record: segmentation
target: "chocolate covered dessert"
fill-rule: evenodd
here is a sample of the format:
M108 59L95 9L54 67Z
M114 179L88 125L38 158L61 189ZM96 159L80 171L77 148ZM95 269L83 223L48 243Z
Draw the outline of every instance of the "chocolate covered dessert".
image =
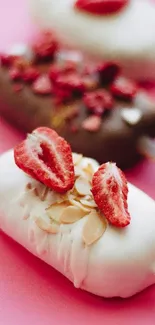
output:
M96 64L86 61L81 54L69 49L65 49L60 46L54 36L51 33L47 32L42 34L36 42L30 47L21 48L17 47L12 50L11 54L1 54L0 83L0 114L16 126L26 132L30 132L35 128L39 126L47 126L53 128L70 143L73 151L77 152L89 157L95 158L101 163L107 161L116 161L121 168L125 168L131 166L137 161L140 156L138 148L142 137L155 137L155 103L136 83L131 80L124 78L121 72L121 67L115 62L107 62Z

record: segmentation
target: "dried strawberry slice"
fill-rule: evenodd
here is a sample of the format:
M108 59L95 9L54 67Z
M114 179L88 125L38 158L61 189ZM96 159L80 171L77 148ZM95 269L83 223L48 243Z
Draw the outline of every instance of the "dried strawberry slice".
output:
M138 88L135 82L130 80L123 77L118 77L111 86L111 91L114 97L124 100L130 101L134 98L137 93Z
M100 89L95 91L86 93L85 94L83 98L85 106L93 113L97 115L102 115L106 109L107 111L113 107L113 99L110 93L104 89Z
M76 72L77 68L77 65L73 62L66 62L62 65L58 64L57 63L52 65L51 66L49 70L49 77L50 79L54 84L57 80L57 78L63 76L61 75L65 75Z
M129 2L129 0L77 0L75 3L75 8L82 11L85 11L92 14L99 15L103 15L114 14L118 12L124 8Z
M79 94L79 95L83 93L85 89L85 87L81 76L75 73L74 74L72 73L73 74L62 75L58 77L56 83L56 87L67 90L74 94Z
M61 105L62 104L68 103L72 98L72 94L69 90L65 89L58 88L54 88L54 91L53 92L55 96L54 100L54 104L57 106Z
M31 67L27 67L23 73L22 76L22 78L25 82L30 83L34 82L40 75L40 73L37 68L33 67L29 66Z
M100 116L92 115L88 117L83 121L82 126L82 128L86 130L87 131L92 132L96 132L100 129L102 121Z
M105 63L101 63L97 68L97 72L99 73L100 81L103 84L108 84L114 81L114 80L118 75L119 74L121 69L120 68L118 64L114 62L103 62Z
M71 149L69 144L53 130L45 127L40 127L32 132L32 134L28 135L26 140L25 140L15 147L14 152L14 157L16 165L26 173L38 180L44 184L48 187L59 193L65 193L73 187L74 183L74 169Z
M39 38L33 46L33 50L35 54L36 58L36 59L40 60L44 60L48 59L53 58L53 57L57 50L59 46L58 47L58 43L55 37L51 32L47 31L47 32L42 33Z
M49 78L48 75L44 74L46 75L42 75L37 78L32 85L32 89L34 93L41 95L47 95L52 93L52 86Z
M16 58L17 57L10 55L6 54L2 54L1 52L0 57L0 61L2 66L9 67L11 66Z
M13 68L10 68L9 73L10 79L13 81L17 81L21 80L22 76L21 72L20 71L20 70L15 67L11 67Z
M113 225L117 227L124 227L130 224L131 217L128 211L128 207L127 200L128 190L127 181L123 172L117 167L115 163L108 162L100 166L97 172L94 174L92 182L92 192L96 203L101 211L109 222Z

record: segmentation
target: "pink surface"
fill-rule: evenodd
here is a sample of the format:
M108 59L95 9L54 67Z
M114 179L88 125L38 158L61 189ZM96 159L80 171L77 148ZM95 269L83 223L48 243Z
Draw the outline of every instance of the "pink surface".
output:
M72 284L50 267L46 265L36 258L32 256L21 247L6 236L0 233L0 252L1 257L0 270L0 324L5 325L19 325L23 324L46 325L52 324L83 325L105 324L106 325L155 325L155 286L151 287L135 297L125 300L118 299L110 300L102 299L73 288ZM1 30L0 47L4 49L15 42L26 40L32 37L32 27L29 21L25 4L26 1L16 0L0 0L0 26ZM146 192L155 199L155 163L144 161L130 171L127 172L128 180L131 181ZM0 153L10 148L18 142L23 136L1 119L0 120Z

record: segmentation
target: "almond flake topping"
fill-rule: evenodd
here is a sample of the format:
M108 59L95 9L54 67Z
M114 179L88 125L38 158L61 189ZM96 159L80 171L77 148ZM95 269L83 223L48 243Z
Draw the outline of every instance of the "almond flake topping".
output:
M75 200L75 197L70 195L69 200L70 204L74 206L78 207L82 210L86 212L89 212L90 210L90 208L83 206L80 202L76 200L77 198Z
M66 208L65 208L60 218L60 222L62 223L69 224L73 223L79 220L85 216L85 215L89 213L89 211L84 211L78 207L74 206L70 206Z
M56 204L51 205L50 207L46 209L47 214L49 217L51 219L58 223L60 223L60 218L63 211L65 209L69 206L68 205L65 201L64 203Z
M121 110L121 115L123 120L130 125L136 125L141 120L143 115L142 111L138 108L125 108Z
M59 226L57 224L53 223L50 223L52 224L46 222L45 220L40 217L36 218L35 222L38 227L42 230L45 231L50 234L54 234L58 233L59 229Z
M96 208L97 206L94 200L92 199L86 199L86 197L85 197L81 199L80 202L81 204L87 207L92 208Z
M73 162L75 166L79 164L81 161L83 157L82 154L73 153Z
M94 170L91 164L89 162L88 164L84 169L84 171L90 175L91 175L91 178L93 176L94 172Z
M89 195L91 192L90 193L91 187L90 183L86 178L80 177L76 180L75 184L75 188L78 193L79 194L83 196L84 195Z
M41 184L35 185L28 183L26 187L27 191L32 192L42 201L48 204L46 209L46 213L49 219L49 223L44 216L35 218L35 222L38 227L49 234L55 234L59 232L60 224L73 224L75 223L84 217L86 217L86 221L83 227L83 233L82 235L84 243L89 246L98 240L105 232L107 223L104 217L98 214L97 206L95 202L91 191L92 185L91 185L93 176L95 171L93 164L90 159L83 158L82 154L77 154L73 153L73 157L75 173L76 180L73 188L64 194L60 194L53 192L45 186Z
M98 240L104 233L106 229L106 220L102 217L104 216L99 216L99 215L96 210L92 210L88 217L83 229L83 237L84 243L88 246L92 244Z

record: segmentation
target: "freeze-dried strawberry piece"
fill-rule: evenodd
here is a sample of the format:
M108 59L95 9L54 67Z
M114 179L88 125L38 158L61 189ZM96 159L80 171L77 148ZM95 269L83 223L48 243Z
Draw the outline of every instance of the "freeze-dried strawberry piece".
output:
M57 50L59 46L58 47L58 43L54 35L50 32L45 32L41 34L39 38L33 46L33 50L36 57L36 59L40 60L44 60L48 59L53 58L53 57Z
M72 98L72 94L69 90L58 88L54 88L53 92L55 97L54 98L54 104L57 106L68 103Z
M114 14L118 12L124 8L129 2L129 0L77 0L75 3L75 8L79 10L87 12L92 14L99 15L105 15Z
M130 80L123 77L118 77L111 86L111 91L114 97L124 100L131 101L135 96L137 92L138 88L135 82Z
M127 181L123 172L117 167L115 163L108 162L100 166L97 172L94 174L92 182L92 192L96 203L101 211L109 222L113 225L117 227L125 227L130 224L131 217L128 211L128 207L127 200L128 190Z
M114 81L114 80L118 75L120 72L120 68L118 64L114 62L103 62L105 63L101 63L97 68L97 72L99 73L100 82L103 84L108 84Z
M40 73L36 67L31 67L31 66L27 68L26 68L22 75L22 79L26 82L31 83L35 81L40 75Z
M11 67L13 68L10 68L9 73L10 79L13 81L17 81L21 80L22 76L21 71L15 67Z
M40 127L27 136L27 139L22 142L15 147L14 152L14 157L16 165L26 173L30 175L30 176L46 185L48 187L59 193L65 193L73 187L74 183L74 169L71 149L69 144L53 130L45 127Z
M62 65L57 63L52 65L51 66L49 70L49 77L50 79L54 84L57 80L57 78L63 76L61 75L65 75L76 72L77 68L77 65L73 62L66 62Z
M61 70L59 65L55 64L54 64L50 67L49 72L49 77L52 82L55 83L57 79L61 73Z
M1 65L6 67L10 67L14 61L16 57L11 55L6 54L2 54L1 52L0 57L0 59Z
M61 75L57 78L56 85L56 87L62 89L70 91L73 95L80 95L84 92L85 88L83 81L81 76L75 73L74 74L72 73L73 74Z
M111 95L107 90L103 89L99 89L92 92L85 93L83 100L85 105L88 109L91 112L97 115L102 115L106 109L107 111L113 107L113 99Z
M32 85L32 90L37 94L43 95L47 95L52 93L52 86L49 78L48 75L44 74L46 75L42 75L36 79Z
M82 128L90 132L96 132L100 129L102 121L100 116L92 115L90 116L84 120L82 124Z

